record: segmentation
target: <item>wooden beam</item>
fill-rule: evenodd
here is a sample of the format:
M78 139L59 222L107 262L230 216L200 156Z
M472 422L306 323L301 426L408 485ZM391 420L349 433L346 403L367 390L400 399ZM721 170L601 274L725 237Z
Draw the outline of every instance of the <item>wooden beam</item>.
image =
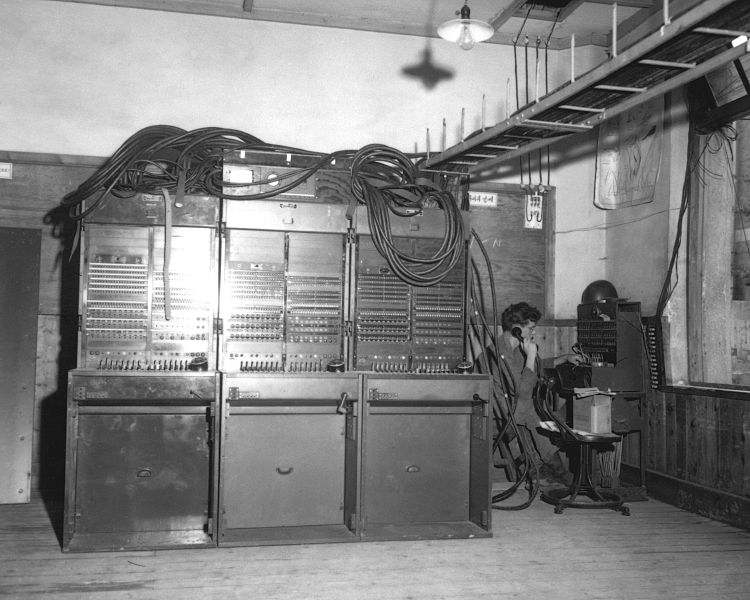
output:
M580 5L586 0L574 0L567 5L568 6L563 7L558 16L559 21L563 21L569 17L574 11L580 7Z
M657 30L663 25L663 4L659 3L649 8L645 8L637 12L618 25L618 47L624 49ZM670 0L669 7L669 16L673 19L702 2L704 0Z
M584 2L596 4L606 4L611 5L617 2L618 6L622 7L641 8L661 7L662 2L656 2L656 0L580 0L580 2Z
M526 3L526 0L513 0L509 6L498 13L488 21L490 25L497 30L499 28L508 21L515 16L515 13L518 8Z

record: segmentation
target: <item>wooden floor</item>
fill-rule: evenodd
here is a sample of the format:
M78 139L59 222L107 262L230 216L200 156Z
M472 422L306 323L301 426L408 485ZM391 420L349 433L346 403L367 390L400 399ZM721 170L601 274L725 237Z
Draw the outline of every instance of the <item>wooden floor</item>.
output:
M381 542L102 553L62 554L57 535L62 514L59 507L50 508L38 499L29 504L0 506L0 598L29 599L38 598L103 600L116 599L301 599L414 600L504 598L531 600L659 599L746 600L750 597L750 533L651 500L631 503L631 517L610 511L572 510L556 516L550 506L537 500L525 511L494 511L493 538L406 542Z

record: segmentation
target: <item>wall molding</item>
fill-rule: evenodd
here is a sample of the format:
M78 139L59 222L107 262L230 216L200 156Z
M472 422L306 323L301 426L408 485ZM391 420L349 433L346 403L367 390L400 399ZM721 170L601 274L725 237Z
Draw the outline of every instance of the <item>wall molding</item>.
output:
M750 531L750 498L720 491L673 477L665 474L646 469L646 487L648 496L655 499L699 515ZM623 478L629 480L637 477L637 468L623 463L621 467Z
M0 150L0 162L5 162L17 164L80 167L99 167L103 165L107 159L106 157L44 153L10 151Z

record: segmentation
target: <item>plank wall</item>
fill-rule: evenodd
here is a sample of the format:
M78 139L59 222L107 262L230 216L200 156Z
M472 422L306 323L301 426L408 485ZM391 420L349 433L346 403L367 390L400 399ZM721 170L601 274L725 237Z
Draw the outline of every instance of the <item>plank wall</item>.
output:
M750 399L743 393L696 388L667 388L662 391L652 391L647 399L648 437L646 463L649 492L684 509L750 529Z
M65 454L66 374L75 364L78 303L78 256L72 253L76 229L55 210L64 196L92 174L101 160L94 157L79 157L0 152L0 162L12 163L12 179L0 179L0 222L5 226L40 230L42 236L39 293L32 471L32 489L61 488L63 483Z
M649 495L693 512L750 530L750 395L739 391L668 387L661 390L647 390L645 413L646 454L643 461L646 471L646 484ZM542 357L554 356L566 353L576 338L575 324L567 321L552 321L537 327L537 339ZM622 455L623 475L631 484L638 481L640 433L634 432L623 437Z

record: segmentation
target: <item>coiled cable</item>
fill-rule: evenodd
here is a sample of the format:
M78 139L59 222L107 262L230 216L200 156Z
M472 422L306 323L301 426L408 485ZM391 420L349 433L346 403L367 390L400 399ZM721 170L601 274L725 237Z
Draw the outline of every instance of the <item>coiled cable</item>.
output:
M489 256L476 231L472 230L472 237L483 257L487 268L491 298L492 323L487 323L485 307L479 288L471 285L471 299L473 307L471 323L474 333L487 350L481 354L480 371L490 375L493 416L497 429L493 439L492 454L499 451L506 439L514 437L517 441L519 456L506 456L515 472L515 479L510 487L492 496L492 507L498 510L521 510L529 507L538 494L539 488L539 473L536 461L531 458L534 447L533 439L528 431L515 421L515 413L518 400L518 385L514 374L504 358L499 353L496 346L497 316L495 284ZM528 496L521 504L507 506L500 503L514 496L521 486L525 486ZM476 265L472 257L472 270L476 271Z
M345 150L323 154L291 147L268 144L254 136L235 129L208 127L190 131L167 125L155 125L144 128L127 139L95 173L62 199L61 205L67 208L71 219L80 221L97 209L106 197L130 198L139 193L161 195L166 191L176 193L176 203L186 194L208 195L237 201L266 199L289 191L299 185L317 171L340 159L353 160L351 167L351 190L357 202L366 205L369 225L374 245L398 278L413 286L431 286L443 280L461 260L465 248L463 219L454 195L427 179L419 177L419 170L410 157L392 148L378 144L367 145L359 151ZM302 155L314 158L309 166L286 170L272 180L275 185L269 190L270 179L263 179L248 183L224 182L223 169L225 159L236 151L264 152ZM408 218L421 213L424 208L440 208L444 218L444 232L437 249L419 254L406 251L404 241L394 239L391 216ZM259 190L240 194L231 193L240 187L253 189L257 185Z
M384 258L395 275L408 284L422 287L434 285L445 279L463 256L464 248L464 230L463 219L454 196L425 179L419 179L416 167L405 154L383 145L373 144L364 147L354 155L352 166L351 190L358 202L366 206L368 222L375 247ZM444 218L444 233L440 245L431 255L423 256L408 252L394 239L390 216L410 217L421 213L424 207L440 207Z

